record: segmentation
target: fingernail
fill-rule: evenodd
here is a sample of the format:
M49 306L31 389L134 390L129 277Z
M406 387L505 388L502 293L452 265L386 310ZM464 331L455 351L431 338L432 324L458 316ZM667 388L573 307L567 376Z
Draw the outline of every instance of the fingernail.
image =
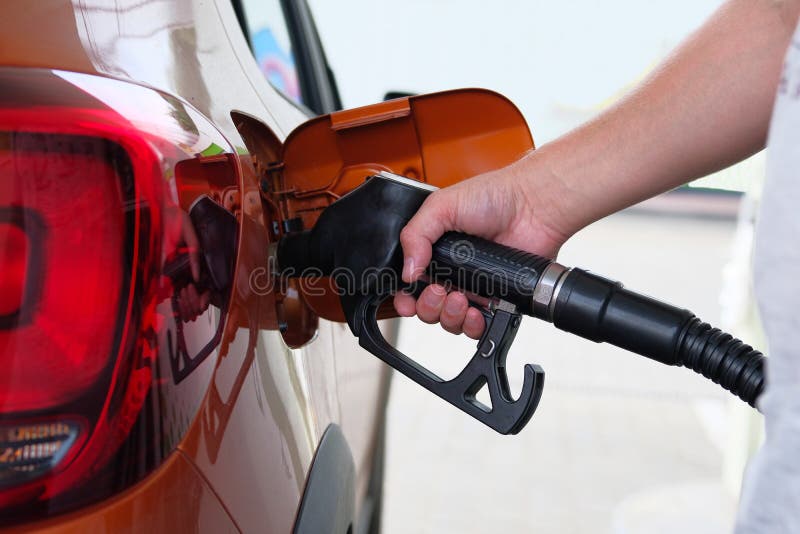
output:
M413 273L414 260L410 257L405 257L402 275L403 280L410 283Z
M432 307L436 307L440 304L443 291L435 286L431 286L430 291L425 292L424 296L426 304ZM442 291L442 293L439 292Z
M448 314L452 315L456 315L460 313L462 309L463 304L461 301L454 299L448 299L446 302L445 309Z

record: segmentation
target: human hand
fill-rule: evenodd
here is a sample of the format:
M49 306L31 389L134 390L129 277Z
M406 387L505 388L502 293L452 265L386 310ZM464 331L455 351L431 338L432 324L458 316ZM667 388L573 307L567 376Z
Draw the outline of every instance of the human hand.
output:
M181 319L185 322L194 321L209 308L210 300L210 291L206 290L201 293L193 283L182 288L177 292L176 297L177 308Z
M403 230L400 237L405 259L402 279L408 283L415 281L424 273L431 259L432 246L446 231L459 231L548 257L554 258L561 246L575 230L569 229L565 218L561 217L557 203L546 199L557 199L558 179L547 174L546 169L533 171L528 160L532 154L512 165L499 170L480 175L431 194L420 209ZM401 291L395 295L394 306L401 316L410 317L415 315L428 324L439 322L446 331L456 334L464 333L477 340L485 328L484 318L478 310L469 306L465 295L457 291L448 292L441 285L431 284L417 298Z
M191 277L191 282L182 287L174 289L177 308L180 318L185 322L194 321L200 315L206 311L210 303L210 290L199 290L196 285L199 281L201 272L200 261L200 244L190 217L179 206L170 206L165 209L164 221L165 225L163 257L168 258L173 258L181 254L187 254L189 270Z
M194 282L198 282L200 277L200 246L198 238L189 215L178 206L171 205L164 208L164 237L162 247L162 263L166 263L171 258L183 253L188 255L191 277Z

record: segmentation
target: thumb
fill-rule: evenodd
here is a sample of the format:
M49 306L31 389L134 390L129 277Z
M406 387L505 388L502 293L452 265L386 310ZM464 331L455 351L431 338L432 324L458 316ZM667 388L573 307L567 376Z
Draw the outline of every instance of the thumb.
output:
M400 240L404 254L404 263L402 277L405 282L412 283L422 275L430 262L432 254L432 245L447 231L453 229L453 219L452 212L447 201L448 197L444 189L433 193L426 199L422 206L401 232Z

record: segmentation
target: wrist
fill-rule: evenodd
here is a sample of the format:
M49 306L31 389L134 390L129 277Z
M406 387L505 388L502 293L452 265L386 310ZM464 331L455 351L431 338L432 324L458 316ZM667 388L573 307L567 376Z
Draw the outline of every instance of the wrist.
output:
M562 243L593 221L590 207L580 188L575 186L559 168L557 152L552 145L548 144L524 156L515 166L515 183L519 184L519 195L525 205L524 210L535 218L536 226L543 228L550 233L551 239Z

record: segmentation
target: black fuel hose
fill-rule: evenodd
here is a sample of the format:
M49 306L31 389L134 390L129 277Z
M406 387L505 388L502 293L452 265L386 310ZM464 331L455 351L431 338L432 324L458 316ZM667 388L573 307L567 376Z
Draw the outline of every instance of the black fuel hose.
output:
M517 312L552 322L557 328L596 342L605 342L668 365L687 367L717 383L754 407L764 387L764 355L730 335L701 321L691 312L628 290L622 284L577 268L569 269L549 259L462 233L448 232L434 244L429 276L431 282L452 286L486 299L502 300L513 305ZM275 252L280 271L287 276L300 276L310 268L318 275L333 275L338 268L355 274L354 281L377 278L360 276L371 269L385 269L398 283L403 259L397 236L408 218L384 214L379 222L365 217L360 219L369 228L351 231L353 214L360 214L351 206L346 210L345 197L336 203L342 210L325 212L313 230L289 235L282 239ZM416 199L416 203L407 210L413 214L422 200ZM359 290L369 291L375 288L365 286ZM335 217L343 212L344 222ZM371 181L371 185L384 185L378 181Z
M765 358L762 353L730 335L702 321L691 312L625 289L622 284L578 269L572 269L566 277L556 296L552 319L556 327L596 342L606 342L665 364L687 367L713 381L754 407L763 389Z
M596 342L605 342L668 365L687 367L713 381L754 407L764 387L764 372L765 358L763 354L730 335L701 321L691 312L626 289L622 284L577 268L568 269L548 259L465 234L449 232L434 245L430 277L433 282L449 284L484 297L502 299L515 305L520 312L552 322L557 328Z
M336 284L344 316L361 346L422 386L502 434L518 433L532 415L542 391L543 370L526 365L522 392L517 400L511 399L504 362L522 313L554 323L561 329L596 342L606 342L668 365L685 366L712 380L754 406L764 387L764 355L722 331L702 322L690 312L623 288L622 284L579 269L570 269L546 258L459 233L448 233L434 243L427 281L451 285L467 293L472 305L480 308L487 320L487 329L467 367L452 380L441 379L389 344L383 337L377 324L378 308L403 285L400 279L403 263L400 233L435 188L401 176L381 171L324 209L311 230L289 233L270 249L270 268L282 277L331 276ZM488 386L493 408L477 404L474 394L484 385Z

